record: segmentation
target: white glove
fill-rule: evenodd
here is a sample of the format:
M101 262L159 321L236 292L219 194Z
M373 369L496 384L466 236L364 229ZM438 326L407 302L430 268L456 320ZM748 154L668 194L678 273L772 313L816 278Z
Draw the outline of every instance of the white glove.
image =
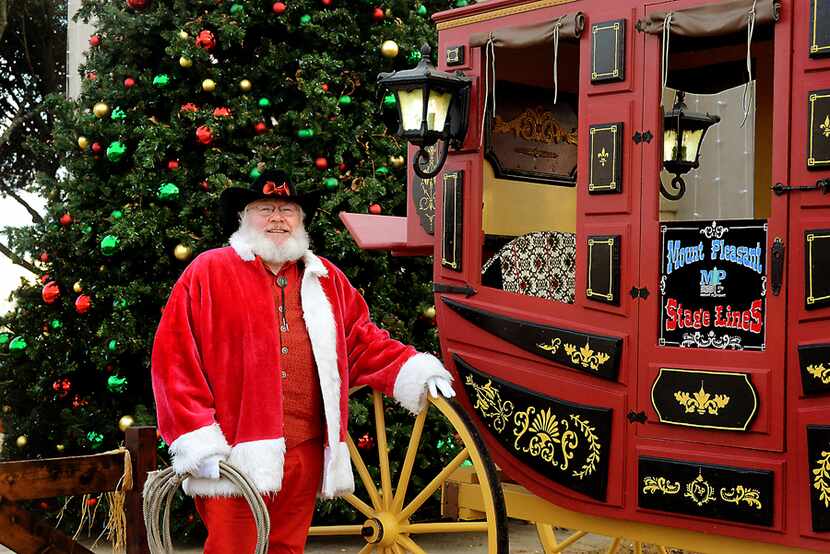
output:
M432 398L437 398L439 395L439 391L442 396L446 398L451 398L455 396L455 392L452 387L450 380L442 376L434 376L427 379L426 384Z
M219 470L219 461L224 460L224 456L220 455L214 455L208 457L201 461L199 465L191 473L195 478L210 479L219 479L220 475Z

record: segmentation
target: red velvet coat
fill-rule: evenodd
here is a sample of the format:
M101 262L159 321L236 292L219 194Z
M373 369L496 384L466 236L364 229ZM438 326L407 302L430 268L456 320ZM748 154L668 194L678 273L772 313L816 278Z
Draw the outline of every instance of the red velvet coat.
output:
M173 467L179 473L189 473L207 456L219 454L250 477L261 493L275 492L281 489L285 448L283 436L281 374L276 309L272 290L273 280L263 264L235 235L230 246L200 254L186 269L174 287L163 314L153 345L152 376L160 433L169 444ZM366 303L338 268L308 251L303 259L305 268L301 286L302 307L321 385L326 427L326 441L321 496L327 498L352 493L354 486L351 463L346 442L349 387L365 384L395 398L413 413L425 406L425 382L434 375L452 379L438 360L390 338L388 333L371 322ZM187 494L204 496L239 495L238 489L226 480L188 478L184 483Z

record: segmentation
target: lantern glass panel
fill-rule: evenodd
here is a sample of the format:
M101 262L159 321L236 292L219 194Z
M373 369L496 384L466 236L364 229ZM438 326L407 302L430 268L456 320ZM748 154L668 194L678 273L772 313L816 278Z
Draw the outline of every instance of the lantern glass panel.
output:
M420 131L421 127L423 115L423 88L418 88L411 90L396 90L401 114L401 124L404 132Z
M664 149L663 160L672 160L676 158L677 150L677 131L674 129L666 129L664 132L663 147Z
M700 143L704 133L703 129L683 129L682 138L680 148L680 160L691 163L695 163Z
M451 92L444 92L432 89L429 95L429 101L427 109L427 129L431 131L441 132L444 128L453 95Z

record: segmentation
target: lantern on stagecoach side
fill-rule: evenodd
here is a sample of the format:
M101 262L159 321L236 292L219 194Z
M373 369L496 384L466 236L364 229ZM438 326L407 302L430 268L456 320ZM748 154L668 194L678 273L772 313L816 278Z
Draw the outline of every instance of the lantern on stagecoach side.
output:
M397 134L420 148L413 159L413 169L419 177L426 179L434 177L442 169L450 144L456 149L460 148L467 130L471 81L460 72L450 73L437 70L430 62L430 47L425 44L421 49L421 60L415 68L378 74L378 84L390 90L396 96L399 126ZM430 160L430 154L424 149L435 144L440 140L443 144L433 169L428 171L424 167Z
M685 194L686 186L682 175L699 166L700 149L705 135L709 128L720 121L720 116L689 112L684 100L685 95L684 91L677 91L674 105L671 111L664 115L663 138L663 167L669 172L675 175L671 182L671 186L677 192L670 192L666 189L661 180L660 187L661 194L671 200L679 200Z

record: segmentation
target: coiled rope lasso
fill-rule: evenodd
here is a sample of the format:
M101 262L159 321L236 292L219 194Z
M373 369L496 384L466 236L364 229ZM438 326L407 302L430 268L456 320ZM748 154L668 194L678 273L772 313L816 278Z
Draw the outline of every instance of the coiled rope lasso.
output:
M147 532L148 544L151 554L171 554L173 549L170 533L170 510L174 495L188 475L177 475L172 467L163 470L150 473L144 487L143 502L144 519ZM263 499L246 476L230 464L219 461L219 476L225 478L238 487L251 508L256 525L257 535L255 554L266 554L268 550L268 539L270 532L270 519Z

